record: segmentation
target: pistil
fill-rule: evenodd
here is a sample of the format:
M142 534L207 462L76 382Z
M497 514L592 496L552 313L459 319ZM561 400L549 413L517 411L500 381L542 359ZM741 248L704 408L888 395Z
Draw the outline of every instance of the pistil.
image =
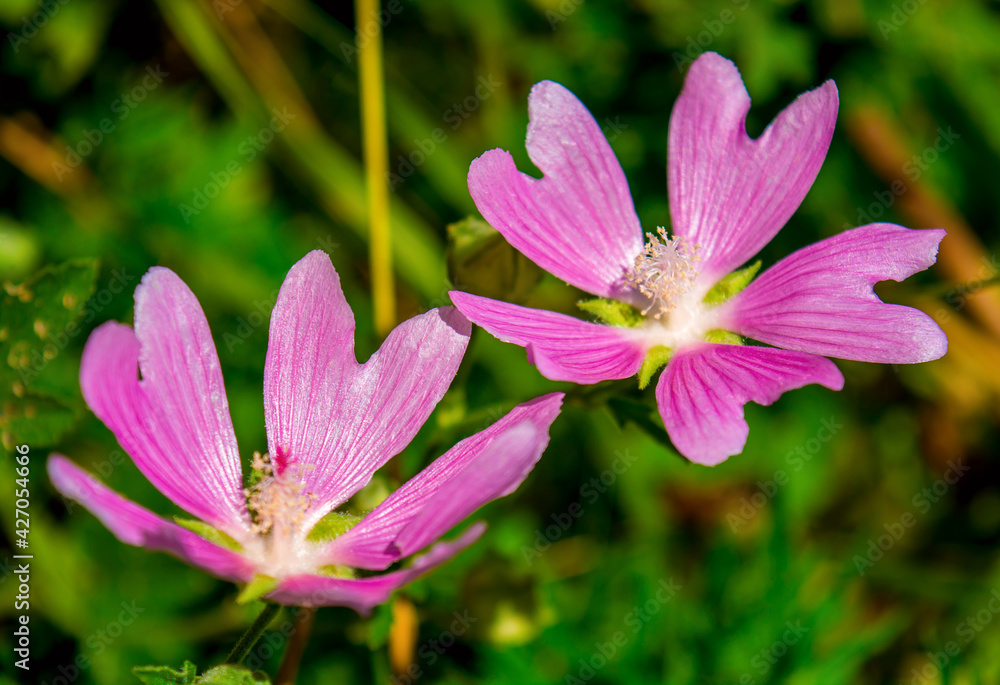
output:
M699 260L696 253L697 245L692 246L682 237L670 238L662 226L657 231L658 237L650 233L646 233L648 240L642 253L636 256L633 271L627 275L627 281L649 299L649 305L642 310L643 316L653 312L652 317L658 320L675 308L680 300L692 287L700 271L697 264Z

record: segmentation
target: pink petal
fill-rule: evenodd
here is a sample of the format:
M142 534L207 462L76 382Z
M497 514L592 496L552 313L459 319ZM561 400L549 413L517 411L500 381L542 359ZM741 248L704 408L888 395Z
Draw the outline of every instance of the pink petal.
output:
M796 210L817 176L831 141L838 109L838 92L832 81L802 95L781 112L760 137L753 141L746 133L745 120L751 102L735 64L715 53L705 53L692 64L670 118L668 156L668 187L674 233L699 246L703 281L709 285L747 261L771 240Z
M741 293L723 305L719 316L730 329L757 340L784 348L861 361L891 363L912 363L928 361L942 357L947 349L947 338L938 325L926 314L910 307L882 303L871 288L876 282L889 279L899 281L934 264L939 243L946 233L942 230L912 230L890 224L875 224L846 231L793 253L762 274Z
M526 347L529 361L537 366L538 370L549 379L589 384L611 379L627 378L638 373L647 348L625 329L582 321L567 315L514 305L457 291L450 291L450 295L456 307L469 319L502 341Z
M188 512L239 539L248 532L249 516L245 502L239 456L218 358L205 316L192 292L172 271L156 266L145 275L135 294L135 331L114 321L101 325L89 338L82 357L80 378L83 395L93 412L107 425L143 474L164 494Z
M418 551L435 540L487 502L508 495L520 485L537 462L547 445L549 427L559 413L563 393L553 393L519 405L493 425L460 442L401 487L348 532L333 541L326 552L330 563L373 569L384 569L397 560Z
M271 319L269 348L265 369L265 411L269 449L279 473L291 468L316 498L304 526L310 526L365 485L376 470L404 448L422 426L453 380L467 345L471 327L468 321L452 307L435 309L400 324L363 366L355 361L353 345L353 317L341 291L338 276L325 252L313 251L293 267L281 289Z
M486 528L484 523L480 522L473 525L455 540L436 544L425 554L415 559L413 564L408 568L382 575L358 579L341 579L309 574L288 577L282 580L278 588L266 598L284 605L312 607L329 606L348 606L366 617L374 607L385 602L394 590L408 583L456 555L474 542L482 535Z
M744 417L743 405L750 400L765 406L771 404L786 391L815 382L837 391L843 387L843 377L835 365L827 359L809 354L770 348L705 343L683 349L670 360L657 385L656 394L660 412L671 440L680 453L694 462L712 466L743 450L749 429Z
M246 582L254 576L254 566L242 555L218 546L176 524L163 519L141 506L119 495L61 455L52 455L46 465L52 483L62 495L79 503L98 518L119 540L127 544L166 552L217 577L236 582Z
M599 296L608 297L623 293L621 278L643 246L642 233L624 173L600 127L586 108L568 89L549 80L535 84L529 97L529 123L526 146L530 158L545 176L540 179L518 172L509 152L493 149L472 162L468 178L470 192L483 217L503 234L507 241L541 267L573 285Z

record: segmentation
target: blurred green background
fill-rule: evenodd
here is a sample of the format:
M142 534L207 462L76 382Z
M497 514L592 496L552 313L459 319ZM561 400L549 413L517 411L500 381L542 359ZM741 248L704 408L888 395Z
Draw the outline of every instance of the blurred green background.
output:
M841 116L825 166L799 212L762 255L766 266L792 249L876 219L950 230L935 269L878 291L886 300L923 307L947 330L951 348L944 360L912 368L838 363L848 381L840 394L813 386L789 393L771 407L746 406L751 432L745 453L711 469L687 463L672 451L634 380L582 389L544 380L521 351L477 331L455 385L413 445L379 477L391 488L463 436L488 424L517 402L557 388L571 392L546 454L521 490L480 512L491 526L482 542L401 593L415 609L416 626L381 608L369 622L342 608L320 609L299 683L411 683L410 674L391 675L389 649L427 683L1000 683L1000 494L996 445L1000 382L1000 297L996 291L1000 168L1000 18L996 1L682 0L392 0L384 28L393 225L401 317L445 303L450 286L570 312L579 294L518 258L499 238L446 227L476 213L464 183L469 161L489 147L507 147L523 169L527 90L540 79L555 79L573 90L601 122L627 174L644 227L669 225L665 165L668 118L689 59L710 48L737 62L754 102L747 127L754 136L796 95L833 77L841 93ZM308 0L2 1L0 122L0 280L4 281L0 426L5 450L0 507L6 546L0 581L0 683L132 683L134 664L218 664L258 610L235 604L236 588L166 556L119 544L94 517L56 496L42 469L49 450L65 453L126 495L164 515L176 511L140 474L80 399L76 376L85 334L104 320L132 321L132 291L147 268L163 264L178 273L200 298L215 335L241 449L246 456L266 445L261 397L268 314L286 270L312 248L330 253L358 321L358 354L365 359L378 345L372 326L359 110L355 20L350 3L313 4ZM12 445L31 444L32 672L15 670L8 627L14 618ZM19 336L25 282L47 265L61 265L32 281L34 295L51 297L48 330ZM124 602L138 614L128 627L117 626ZM78 328L57 340L78 311ZM281 654L261 664L273 674ZM78 654L91 665L74 674Z

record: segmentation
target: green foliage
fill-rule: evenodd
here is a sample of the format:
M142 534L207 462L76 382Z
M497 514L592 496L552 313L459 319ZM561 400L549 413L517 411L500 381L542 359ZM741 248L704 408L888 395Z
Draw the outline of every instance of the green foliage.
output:
M997 402L992 348L957 336L943 361L902 368L837 361L848 382L839 394L813 386L789 392L769 407L747 404L748 441L744 453L710 469L690 464L672 450L654 403L655 359L642 390L630 379L584 387L547 381L522 350L476 330L455 383L410 448L376 475L350 511L365 512L459 440L492 423L516 403L556 389L569 394L545 455L518 491L475 514L490 524L484 539L402 591L417 608L418 634L411 639L421 683L713 683L864 685L912 681L912 669L935 668L928 682L1000 682L1000 621L978 622L1000 584L1000 488L996 483ZM380 344L371 324L367 210L358 113L357 56L344 54L356 39L349 3L160 0L144 3L65 1L43 27L32 22L46 2L0 2L8 106L0 117L0 182L6 202L0 225L0 279L38 284L31 302L0 292L0 408L5 445L31 445L32 680L53 683L86 657L74 685L124 683L135 663L221 663L255 607L236 604L237 588L166 555L124 545L81 507L64 503L43 474L48 448L68 455L122 494L166 518L179 513L142 475L78 395L79 357L90 329L108 320L132 322L132 292L151 265L171 267L196 293L213 332L244 465L267 445L261 391L271 306L288 268L312 248L330 253L357 321L357 357L364 361ZM1000 21L988 0L906 3L853 0L613 2L404 1L384 29L387 117L393 240L400 319L442 304L453 287L523 305L579 315L581 293L535 267L479 218L467 188L469 162L490 148L505 148L528 176L539 177L525 149L528 89L542 78L562 82L590 108L620 160L643 226L670 225L665 163L670 113L691 60L708 48L737 62L753 102L746 125L754 137L798 94L833 78L842 108L824 166L802 206L759 256L765 266L810 243L873 220L925 226L905 212L918 193L896 195L868 160L879 153L857 143L873 107L895 124L912 165L900 178L951 204L984 245L985 265L1000 246L996 179L1000 177ZM392 608L382 606L368 622L347 609L320 609L299 678L301 684L387 682ZM885 301L906 304L909 294L940 296L954 324L975 309L968 284L931 270L904 283L878 285ZM32 325L43 308L50 343L74 320L80 330L26 384L18 371L46 346ZM916 505L956 458L975 468L922 512ZM304 104L291 128L263 144L272 109ZM714 305L731 297L754 278L753 266L726 278L707 298ZM120 105L156 66L170 74L133 107ZM631 313L596 303L584 315L612 325L629 325ZM885 551L877 543L908 512L916 522ZM12 488L0 494L0 522L14 531ZM128 274L121 292L102 296L104 272ZM193 664L188 672L160 670L161 683L198 679ZM932 665L951 640L962 648L944 669ZM10 650L0 650L0 681L16 672ZM123 601L143 610L128 627L119 624ZM81 163L59 178L53 169L79 150ZM672 579L680 589L665 602L656 595ZM882 555L861 575L854 558ZM787 644L788 622L808 630ZM947 145L937 139L949 127L962 137ZM259 666L274 674L281 648ZM210 530L185 523L205 538L225 542ZM966 643L970 616L981 629ZM30 23L37 33L12 46ZM62 306L67 287L78 310ZM15 620L12 600L0 615Z
M134 667L132 671L145 685L270 685L270 679L262 672L254 672L243 666L227 664L216 666L198 676L196 667L191 661L185 661L181 670L176 670L168 666L152 666Z
M57 266L47 267L19 285L7 283L0 297L0 404L3 408L0 426L3 448L11 451L18 443L39 447L53 444L73 425L81 410L75 373L65 373L76 365L76 360L67 360L67 348L82 331L80 320L84 313L88 299L93 292L98 265L94 260L76 260Z

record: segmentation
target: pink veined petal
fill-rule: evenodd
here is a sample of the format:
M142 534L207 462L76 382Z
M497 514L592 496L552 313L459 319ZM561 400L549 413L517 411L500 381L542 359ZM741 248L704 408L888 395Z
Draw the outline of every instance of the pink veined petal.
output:
M290 468L315 498L304 524L307 528L366 484L377 469L402 450L416 434L452 382L465 351L472 326L454 307L434 309L398 325L366 364L357 364L353 347L353 317L341 291L338 276L325 252L313 251L293 267L281 289L271 319L269 348L265 368L265 415L270 453L279 474Z
M325 552L328 563L380 570L428 545L487 502L510 494L523 482L547 446L549 428L561 409L563 393L552 393L519 405L491 426L463 440L398 489L351 530L334 540Z
M205 316L192 292L171 270L156 266L145 275L135 294L135 329L110 321L97 328L88 340L82 357L80 379L83 395L92 411L105 423L150 482L183 509L240 540L249 531L249 514L246 508L239 455L217 354Z
M241 554L220 547L174 523L163 519L141 506L117 494L63 456L55 454L48 459L47 468L50 479L57 490L65 497L76 501L93 514L121 541L130 545L166 552L217 577L235 582L246 582L254 576L254 565Z
M771 404L786 391L815 382L837 391L843 387L843 376L831 361L815 355L772 348L704 343L681 350L670 360L657 385L656 394L660 413L672 442L680 453L692 461L711 467L744 450L749 428L744 418L743 405L749 400L765 406Z
M673 232L699 246L703 282L707 287L748 260L772 239L800 205L819 172L831 141L838 109L838 92L832 80L802 95L778 115L758 139L750 140L744 124L751 102L735 64L715 53L705 53L692 64L669 121L668 184Z
M598 296L614 297L628 290L621 281L625 272L633 267L633 260L643 247L643 236L624 173L600 127L586 108L565 86L544 80L533 87L529 99L529 123L526 146L531 161L545 174L540 180L518 171L509 152L493 149L472 162L468 177L469 190L483 217L503 234L509 243L542 268L573 285Z
M847 231L802 249L783 259L762 274L741 293L723 305L719 315L725 327L757 340L783 348L860 361L890 363L918 363L940 358L947 350L947 337L928 314L909 307L883 303L871 288L876 282L889 279L899 281L935 263L938 245L946 233L942 230L912 230L890 224L873 224Z
M304 574L283 579L277 589L266 597L271 600L284 605L312 607L331 606L348 606L364 616L369 615L374 607L385 602L394 591L439 565L449 560L474 542L482 535L486 528L484 523L478 521L453 541L443 542L433 546L426 554L416 558L410 567L382 575L358 579L339 579L310 574Z
M546 378L590 385L605 380L627 378L638 373L646 352L644 344L630 336L630 330L582 321L568 315L514 305L457 291L450 291L450 295L456 307L469 319L502 341L527 348L528 358Z

